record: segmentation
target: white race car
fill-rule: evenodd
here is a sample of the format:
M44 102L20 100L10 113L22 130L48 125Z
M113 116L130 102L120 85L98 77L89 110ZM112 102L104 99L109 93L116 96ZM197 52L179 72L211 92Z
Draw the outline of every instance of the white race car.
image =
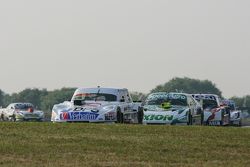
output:
M178 124L184 124L188 125L197 124L202 124L203 111L201 109L197 103L193 98L191 95L182 93L174 93L158 92L160 93L155 93L151 94L147 97L146 102L144 108L144 115L143 124L169 124L173 125Z
M232 125L236 125L241 126L242 124L242 111L237 109L236 106L235 102L232 100L223 100L222 102L226 107L226 108L230 113L230 124Z
M44 113L43 111L35 110L33 105L30 103L11 103L7 108L1 109L0 108L1 118L4 121L39 121L43 121L44 119Z
M70 102L66 102L59 104L53 106L52 113L51 121L54 122L107 122L128 123L142 123L142 117L143 112L142 109L141 104L137 103L133 103L130 95L127 89L102 88L98 87L99 88L80 88L76 90Z
M218 125L216 126L229 125L230 123L230 113L222 103L220 98L219 97L219 96L212 94L194 94L193 96L196 100L200 102L203 108L204 112L204 116L203 120L204 124L209 125Z

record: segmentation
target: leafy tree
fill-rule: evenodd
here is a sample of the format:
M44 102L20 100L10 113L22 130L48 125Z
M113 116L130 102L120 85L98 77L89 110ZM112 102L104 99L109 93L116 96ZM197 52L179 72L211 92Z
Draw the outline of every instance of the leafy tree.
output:
M3 103L2 107L6 107L10 104L12 100L11 101L11 96L9 94L5 94L4 96Z
M147 95L143 93L139 92L130 92L131 98L132 96L133 101L144 101L146 99Z
M151 92L151 93L156 92L183 92L192 94L201 93L207 93L216 94L220 96L222 96L222 92L217 88L215 84L208 80L203 80L193 79L185 77L183 78L177 78L179 77L171 79L169 82L161 85L159 85L154 89Z
M40 90L36 88L34 89L26 89L22 91L19 93L15 93L11 95L10 102L14 103L15 102L29 102L33 104L35 106L39 108L41 107L42 100L41 102L42 97L47 95L48 93L49 92L45 89Z
M42 100L41 109L44 111L51 111L53 106L56 104L66 101L70 99L71 99L71 98L73 94L76 89L77 88L63 88L59 90L50 91L47 95L42 97L41 102Z
M0 92L0 106L3 106L4 104L4 98L5 94L1 89Z
M233 100L236 104L236 106L241 107L245 107L250 108L250 95L249 95L242 97L238 97L235 96L229 99Z

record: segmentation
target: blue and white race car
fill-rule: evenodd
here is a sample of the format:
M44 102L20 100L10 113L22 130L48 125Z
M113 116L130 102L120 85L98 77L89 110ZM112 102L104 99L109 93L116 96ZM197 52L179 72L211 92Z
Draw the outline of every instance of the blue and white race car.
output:
M80 88L76 90L70 102L66 102L59 104L53 106L52 113L51 121L54 122L110 122L125 123L123 122L130 123L142 123L142 116L143 112L142 109L141 104L137 103L133 103L132 99L127 89L103 88L97 87L99 88Z

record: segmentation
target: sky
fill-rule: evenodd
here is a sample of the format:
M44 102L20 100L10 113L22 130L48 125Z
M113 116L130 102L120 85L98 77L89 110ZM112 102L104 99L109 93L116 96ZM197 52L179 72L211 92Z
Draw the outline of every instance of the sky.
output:
M7 93L18 92L26 88L47 88L48 90L59 89L63 87L94 87L98 86L127 88L132 91L137 91L147 93L158 85L166 82L175 77L188 77L202 80L207 79L213 81L226 97L237 96L242 96L250 93L250 0L90 0L20 0L0 1L0 88Z

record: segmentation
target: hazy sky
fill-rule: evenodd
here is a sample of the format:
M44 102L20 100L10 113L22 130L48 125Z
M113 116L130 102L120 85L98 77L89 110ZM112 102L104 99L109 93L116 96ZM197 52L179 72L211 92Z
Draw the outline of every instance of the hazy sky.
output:
M223 92L226 97L236 95L241 96L250 93L250 0L138 0L36 0L1 0L0 5L0 88L8 93L18 92L26 88L46 88L50 90L65 87L91 87L99 85L109 87L126 87L133 91L148 92L157 85L164 83L174 77L188 77L200 79L208 79L214 82Z

